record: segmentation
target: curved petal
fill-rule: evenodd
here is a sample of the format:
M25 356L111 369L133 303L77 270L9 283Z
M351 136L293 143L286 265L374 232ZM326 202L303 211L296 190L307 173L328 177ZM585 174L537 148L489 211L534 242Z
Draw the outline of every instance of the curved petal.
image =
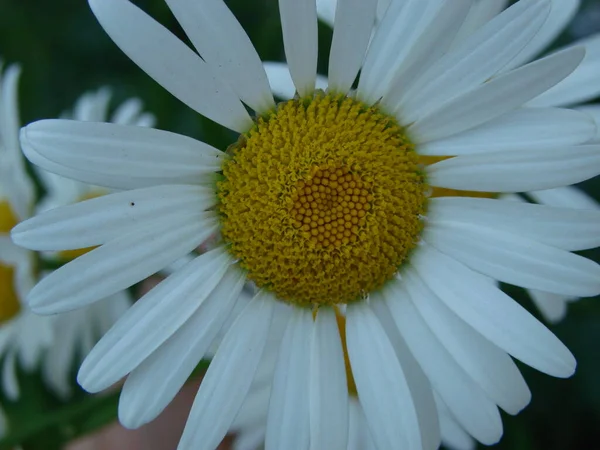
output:
M177 220L160 221L144 229L133 231L107 243L81 256L52 273L37 284L29 293L28 300L32 310L39 314L49 314L71 310L94 302L126 288L148 277L192 250L218 229L218 224L213 214L195 214L190 214Z
M276 106L275 105L260 58L246 33L229 9L222 0L204 0L200 3L196 0L166 0L171 10L185 31L190 40L201 56L210 66L213 70L226 80L242 101L262 115Z
M564 207L551 207L527 203L520 201L512 201L458 197L446 197L444 198L434 198L430 200L427 216L432 222L450 221L492 228L518 235L555 247L571 251L588 249L600 246L600 233L596 230L600 229L600 209L578 210L574 206L568 209Z
M450 309L482 335L514 357L535 368L550 375L558 377L569 377L574 373L576 362L570 351L545 327L515 301L505 294L486 278L472 271L460 263L427 245L423 245L414 253L411 263L423 281Z
M315 88L318 51L317 17L315 0L279 0L279 5L285 52L292 79L300 96L304 96L312 94Z
M422 446L418 418L413 403L411 392L406 380L403 369L395 355L395 350L377 318L365 302L356 302L347 306L346 332L349 356L361 404L374 441L377 448L383 449L400 448L408 450L421 450Z
M531 99L541 94L568 76L581 63L586 51L581 47L576 47L555 54L494 78L463 94L448 101L434 109L427 115L419 117L408 129L414 141L420 144L453 135L477 126L518 108Z
M267 427L265 442L265 450L287 449L292 450L307 450L309 446L309 395L307 395L309 388L310 343L313 321L311 312L304 308L294 308L283 336L273 377L273 382L268 410Z
M582 145L581 146L544 149L524 150L516 152L499 152L462 156L445 160L427 167L429 182L433 185L452 189L509 193L548 189L578 183L600 174L600 145Z
M89 0L92 11L106 32L128 57L173 95L191 108L210 119L237 132L243 133L251 128L253 122L242 104L231 88L220 79L207 63L165 28L127 0Z
M331 47L328 72L330 89L336 92L346 94L350 89L361 67L370 38L375 19L377 0L346 0L341 2L336 11L335 25Z
M193 405L177 449L212 450L217 447L228 431L248 392L269 335L273 310L276 300L269 294L262 292L255 296L238 317L225 336L205 375Z
M327 308L320 308L318 312L312 329L309 379L310 431L310 448L314 450L327 449L347 448L348 432L348 393L346 372L342 344L334 310Z
M593 119L584 113L568 109L548 108L521 108L477 127L436 141L426 143L418 148L419 154L440 156L444 155L453 156L500 151L536 149L582 144L589 141L595 136L597 128Z

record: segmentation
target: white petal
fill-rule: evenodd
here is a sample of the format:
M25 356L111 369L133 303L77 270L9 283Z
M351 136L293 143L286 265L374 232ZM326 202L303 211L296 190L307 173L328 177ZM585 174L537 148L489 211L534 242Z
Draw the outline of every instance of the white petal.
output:
M214 359L205 375L192 407L188 420L177 449L214 450L226 434L248 392L266 343L269 333L273 309L276 300L269 294L260 292L245 308L225 336Z
M175 219L188 211L201 212L208 209L216 203L214 190L198 186L179 185L169 186L165 185L110 194L48 211L19 224L12 230L12 239L18 245L40 251L46 251L84 248L104 244L125 234L152 226L156 220L161 221L170 217Z
M345 94L349 91L361 67L370 38L375 19L377 0L343 0L336 11L336 19L331 47L328 72L330 83L330 87L333 91Z
M577 183L593 177L600 173L600 145L579 145L581 146L526 150L515 152L496 152L463 156L445 160L427 167L428 179L430 184L451 189L470 190L482 192L502 192L509 193L548 189Z
M246 33L229 9L222 0L203 0L201 3L195 0L167 0L168 5L189 38L203 59L210 65L212 69L227 81L239 97L243 101L260 114L265 113L275 106L269 86L260 58Z
M403 273L404 285L413 303L431 330L458 363L477 383L493 401L510 414L517 414L528 404L531 398L531 394L521 374L513 361L507 354L483 337L449 310L425 285L412 268L407 268Z
M206 144L185 136L151 128L92 122L82 122L62 120L42 120L24 127L21 134L24 152L27 156L36 153L55 163L76 171L90 172L122 180L117 186L108 186L119 188L126 186L136 187L150 180L156 184L180 183L196 184L221 169L222 163L226 157L224 153ZM52 167L43 167L52 172Z
M108 387L136 368L145 359L170 338L192 316L220 282L232 260L224 248L218 248L198 257L179 271L170 276L136 302L124 315L105 335L90 353L82 365L78 375L78 381L83 387L91 392L97 392Z
M495 405L472 379L466 370L457 363L442 343L436 337L412 304L407 293L401 288L400 282L390 283L384 294L386 303L397 326L414 356L428 377L434 389L438 392L466 429L482 443L490 445L498 441L502 434L502 420Z
M370 296L370 305L380 322L394 349L403 371L412 396L413 404L416 411L420 429L422 446L423 450L438 450L440 443L440 428L432 388L429 380L408 347L391 315L390 311L381 292L372 292Z
M482 335L517 359L547 374L558 377L568 377L573 374L576 364L574 357L566 347L545 327L523 308L500 290L486 278L477 274L461 264L429 246L423 245L414 253L411 263L428 287L453 311Z
M463 42L468 37L505 9L509 2L509 0L478 0L472 7L463 25L454 40L453 45L455 47Z
M315 319L311 340L311 352L309 378L310 432L310 449L315 450L326 449L343 449L347 447L348 431L348 393L346 372L342 344L334 311L329 308L320 308Z
M579 210L575 214L580 214L585 215L590 213L581 213L582 210L592 210L596 211L600 210L600 206L593 198L577 187L571 186L565 186L563 187L538 191L531 191L527 193L533 200L544 205L548 205L561 208L569 208ZM589 248L598 246L598 244L589 247Z
M3 75L1 72L2 67L0 65L0 119L0 146L2 153L6 152L13 157L18 157L20 153L19 142L18 138L19 120L18 86L21 73L21 67L16 64L12 64L5 70Z
M394 75L400 68L412 49L416 41L427 28L437 12L439 5L437 1L426 2L426 6L422 0L408 0L404 2L393 2L377 28L368 50L362 70L357 92L360 99L364 102L370 104L374 103L385 94Z
M504 115L494 120L455 135L419 146L418 150L421 155L454 156L498 151L531 149L540 149L585 143L594 137L596 132L596 123L587 115L573 110L553 108L522 108Z
M411 392L404 376L403 370L396 357L394 349L376 316L365 302L358 302L348 305L347 312L346 332L349 356L360 400L375 443L377 448L383 449L400 448L408 450L418 450L422 449L418 418L413 406Z
M407 57L401 62L401 66L395 72L393 79L382 101L382 106L391 111L395 111L397 106L404 97L422 77L424 72L444 55L452 43L452 38L458 31L465 19L474 0L456 0L451 2L443 2L437 10L435 15L426 26L426 32L422 33L411 48Z
M583 61L572 74L540 96L531 101L528 105L536 107L545 106L559 106L576 105L594 99L600 95L600 87L598 81L598 73L600 73L600 34L597 34L592 37L581 41L576 42L576 45L584 46L586 50L586 55Z
M551 323L558 323L566 316L567 310L567 306L570 300L569 298L564 296L536 290L527 290L528 293L545 320Z
M103 121L101 122L107 121L109 105L112 95L111 89L104 87L94 91L84 93L75 103L72 114L65 114L64 116L80 121Z
M264 67L272 90L277 97L286 100L292 99L295 95L296 89L292 80L289 68L286 64L277 62L265 62ZM327 78L319 75L317 75L316 84L316 89L326 90L328 86L328 82Z
M524 203L523 201L511 201L460 197L431 198L426 216L434 222L447 221L458 222L493 228L505 231L552 246L571 251L588 249L600 246L600 233L596 230L600 229L600 209L586 210L569 209Z
M581 1L579 0L552 0L550 14L539 32L523 50L506 68L506 70L512 69L532 60L538 54L548 47L565 29L578 11Z
M443 445L450 450L476 450L477 445L473 438L459 425L439 396L436 394L435 399L438 406L438 414L439 414Z
M499 230L495 227L489 227L448 220L446 221L429 221L425 230L423 238L428 243L474 270L500 281L522 287L541 290L574 297L590 297L600 294L600 265L586 258L535 241L515 234Z
M118 106L110 118L110 122L122 125L137 125L137 121L143 110L143 106L142 101L138 98L130 98ZM98 120L94 122L103 122L107 119L103 118Z
M317 14L319 19L323 21L333 29L334 23L337 4L337 0L316 0Z
M315 0L279 0L279 5L285 52L292 79L300 96L311 95L315 88L318 50L317 19Z
M18 400L20 396L20 388L18 382L16 370L16 355L14 350L11 350L4 356L2 370L2 387L4 393L9 400L14 402Z
M236 433L236 437L233 446L233 450L257 450L262 445L265 440L265 435L266 431L264 427L258 427L247 430L243 430Z
M307 394L309 389L310 343L313 321L310 310L303 308L294 308L282 340L273 377L270 401L268 409L267 430L265 441L265 449L270 450L286 449L293 450L307 450L309 446L309 398Z
M212 214L205 217L190 214L185 219L162 222L158 221L156 225L126 234L81 256L57 270L39 282L29 294L28 301L33 311L40 314L49 314L71 310L88 304L127 288L149 276L191 251L217 230L218 224Z
M592 142L600 143L600 104L595 104L585 105L574 108L577 110L585 113L589 115L594 121L597 127L597 131Z
M195 291L191 294L179 292L177 298L172 291L164 296L158 305L153 305L152 310L141 313L137 310L139 322L146 322L147 329L144 333L151 334L148 329L158 328L157 324L152 325L150 315L161 308L164 312L160 320L160 326L164 328L169 312L177 310L181 319L185 318L181 310L186 300L192 300L199 305L188 320L168 339L130 373L122 389L119 404L119 421L128 428L136 428L154 419L173 399L205 354L233 308L245 281L245 274L234 266L230 266L220 282L203 302L202 292ZM131 319L130 329L121 340L112 344L110 352L103 355L103 365L112 353L133 367L132 359L139 360L147 351L149 343L145 344L144 353L138 349L130 360L126 355L132 351L142 336L134 336L142 327L134 321L132 313L123 317L121 324ZM196 284L196 289L208 290L211 279L204 279L201 286ZM120 347L130 339L134 341L129 346ZM167 304L172 298L178 305ZM174 291L181 287L171 285ZM143 301L148 302L144 297L135 304ZM116 336L114 331L110 336ZM199 273L202 269L195 269Z
M426 115L419 117L417 122L410 126L409 130L413 139L417 142L422 143L440 139L475 127L515 109L544 92L572 73L582 60L586 51L581 47L575 47L555 54L494 78L473 89L442 104L436 103L437 108Z
M548 2L537 0L522 0L501 14L482 27L456 48L450 51L424 73L399 103L393 105L403 123L408 124L427 116L449 101L457 98L472 90L493 76L512 59L532 38L542 25L549 12L550 6Z
M252 127L252 120L232 89L220 79L207 63L165 28L127 0L88 0L93 12L103 28L123 52L166 89L181 101L204 116L220 124L240 133L247 131Z

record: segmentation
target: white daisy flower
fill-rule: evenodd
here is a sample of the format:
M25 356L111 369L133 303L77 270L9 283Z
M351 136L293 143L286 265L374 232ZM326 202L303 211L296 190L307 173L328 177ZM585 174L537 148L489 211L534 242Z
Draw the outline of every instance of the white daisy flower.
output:
M555 86L529 103L527 106L553 108L558 107L573 108L589 114L596 123L597 133L589 143L600 143L600 104L581 105L585 102L600 96L600 84L597 80L600 69L600 34L594 34L567 47L584 46L586 50L585 58L575 71ZM567 27L581 6L581 0L552 0L551 10L548 18L533 40L521 54L505 67L503 71L520 66L530 61L550 45ZM483 127L457 135L455 140L446 140L442 142L427 146L422 153L451 155L480 153L495 148L488 142L487 128ZM594 200L576 187L563 186L558 188L539 191L526 192L530 199L537 203L558 207L584 209L600 209L600 205ZM508 6L509 0L476 0L451 45L453 49L496 16ZM528 292L534 303L547 321L555 323L565 318L568 303L578 300L572 297L531 289ZM265 67L272 89L281 98L288 99L294 96L294 87L287 66L281 63L266 62ZM317 0L317 13L319 18L333 28L334 23L337 0ZM378 0L377 20L381 20L391 0ZM524 127L532 127L531 117L519 117ZM499 196L509 200L522 201L521 197L509 194ZM550 143L557 138L540 129L540 135L544 134ZM323 88L327 87L327 78L320 77L318 85ZM503 145L502 140L496 139L496 145ZM540 122L538 126L546 126Z
M441 442L434 390L467 432L483 443L497 442L503 432L498 406L514 415L529 402L530 392L510 355L547 374L568 378L576 368L573 356L550 331L497 287L494 280L568 296L592 296L600 293L600 266L569 251L598 246L600 213L481 198L428 198L432 188L508 193L548 189L580 182L600 173L600 145L577 145L589 141L597 128L589 116L578 111L523 107L570 75L584 61L585 49L577 46L507 72L502 70L531 46L551 11L550 0L521 0L450 50L450 45L472 7L472 0L394 2L372 33L377 4L375 0L347 0L336 12L327 92L316 90L317 20L315 0L279 0L286 57L298 96L276 106L263 66L248 37L222 0L167 0L198 54L127 0L89 0L92 10L105 30L131 59L189 107L242 136L224 152L185 136L159 130L111 124L57 120L36 122L22 129L21 140L28 158L43 168L79 180L125 191L49 211L14 228L13 241L29 249L52 251L99 246L41 281L27 297L33 310L43 314L80 308L140 281L190 252L218 230L222 243L184 266L134 304L88 355L78 374L79 383L90 392L101 391L127 375L118 412L123 425L134 428L153 419L172 399L210 347L230 315L247 279L260 289L228 328L197 395L178 448L215 449L234 421L251 386L268 341L279 341L268 410L266 449L346 449L349 436L348 378L351 372L361 406L376 448L435 449ZM424 167L427 148L460 145L458 136L471 130L484 136L489 152L456 156ZM336 312L344 313L349 365L348 375ZM348 95L360 69L358 88ZM540 139L540 123L551 140Z
M20 394L16 376L16 366L17 360L25 370L33 370L39 361L42 353L52 342L53 330L51 324L51 319L35 315L23 304L23 300L35 283L35 259L32 252L14 245L9 238L9 232L14 225L30 216L34 201L34 188L26 172L19 144L18 135L19 130L17 93L20 68L16 65L9 66L3 73L0 64L0 353L3 358L3 365L1 369L1 386L5 395L12 400L16 400Z

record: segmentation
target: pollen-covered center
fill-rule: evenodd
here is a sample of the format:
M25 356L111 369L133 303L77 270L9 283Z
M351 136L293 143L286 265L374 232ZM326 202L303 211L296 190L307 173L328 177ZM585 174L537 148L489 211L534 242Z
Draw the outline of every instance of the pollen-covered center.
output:
M314 97L283 102L269 117L258 119L255 127L230 148L231 157L223 163L224 180L218 184L223 238L248 275L260 287L269 289L281 300L305 306L353 302L362 298L394 276L418 241L426 202L426 187L413 146L394 119L353 99L317 93Z

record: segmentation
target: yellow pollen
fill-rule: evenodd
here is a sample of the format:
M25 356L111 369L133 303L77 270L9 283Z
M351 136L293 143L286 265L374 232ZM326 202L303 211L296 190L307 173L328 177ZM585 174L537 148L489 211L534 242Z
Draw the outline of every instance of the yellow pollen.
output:
M223 163L224 180L218 183L223 236L232 254L248 272L248 277L260 287L271 290L279 299L302 306L343 303L359 300L394 276L418 241L426 202L426 186L413 145L394 119L353 99L318 92L314 97L297 99L282 103L270 116L258 119L254 128L244 135L229 150L232 156Z
M5 322L17 314L20 309L20 302L14 284L14 268L10 266L0 263L0 324ZM2 200L0 203L0 233L3 234L9 233L12 228L18 223L18 221L8 201Z

